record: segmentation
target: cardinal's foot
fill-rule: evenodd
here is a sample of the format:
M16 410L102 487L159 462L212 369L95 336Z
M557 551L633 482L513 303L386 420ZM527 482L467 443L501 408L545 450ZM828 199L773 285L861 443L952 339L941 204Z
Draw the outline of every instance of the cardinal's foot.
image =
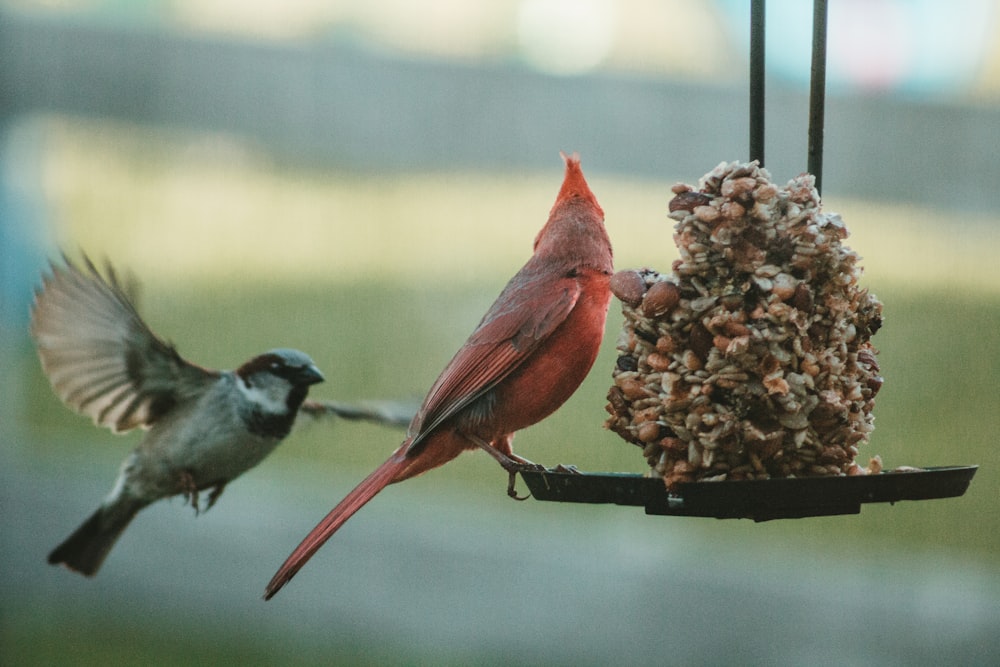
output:
M515 489L516 477L518 473L526 471L532 471L543 472L547 469L543 466L533 463L515 455L516 460L512 460L512 465L504 465L502 462L503 467L508 471L509 476L509 480L507 492L508 496L516 500L521 501L525 500L530 497L530 493L524 496L519 496Z

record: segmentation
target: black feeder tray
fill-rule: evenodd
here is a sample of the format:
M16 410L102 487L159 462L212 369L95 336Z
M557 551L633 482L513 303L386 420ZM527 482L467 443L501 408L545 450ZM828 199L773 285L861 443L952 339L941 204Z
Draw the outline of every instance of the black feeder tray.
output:
M629 473L588 473L561 466L552 470L525 468L519 472L534 498L543 501L643 506L647 515L743 518L759 521L860 513L861 504L935 499L963 496L979 466L908 468L867 475L694 482L679 484L675 491L669 492L661 478ZM827 0L814 0L808 139L808 172L814 175L816 191L821 191L822 173L827 15ZM764 167L764 0L753 0L751 7L749 127L750 131L750 158Z
M911 468L868 475L733 481L710 481L683 483L673 492L669 492L661 478L628 473L586 473L564 468L549 470L521 470L521 475L535 500L546 501L643 506L648 515L690 516L720 518L745 518L757 521L860 513L862 503L893 503L905 500L922 500L963 496L979 466L957 466L920 469Z

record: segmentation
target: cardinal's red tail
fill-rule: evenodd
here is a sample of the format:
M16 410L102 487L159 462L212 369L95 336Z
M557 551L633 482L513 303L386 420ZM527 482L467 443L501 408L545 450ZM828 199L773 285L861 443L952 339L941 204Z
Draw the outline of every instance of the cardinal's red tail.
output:
M380 466L346 496L306 537L284 562L267 586L264 597L266 601L275 595L346 521L386 486L394 481L409 462L403 455L394 453L392 457Z

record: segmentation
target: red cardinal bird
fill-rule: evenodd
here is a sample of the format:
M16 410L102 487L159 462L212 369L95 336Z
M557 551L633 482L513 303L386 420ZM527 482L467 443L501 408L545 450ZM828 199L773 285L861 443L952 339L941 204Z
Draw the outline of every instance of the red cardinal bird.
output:
M286 560L266 588L265 599L270 599L348 519L388 484L408 479L450 461L467 449L481 448L490 453L510 474L509 493L513 494L514 473L528 462L513 454L511 445L514 433L549 416L569 398L585 378L598 355L611 295L612 249L603 222L604 213L582 175L578 155L562 156L566 164L565 178L547 222L535 239L533 256L510 281L474 331L435 382L409 426L407 438L395 452L341 501L311 532Z

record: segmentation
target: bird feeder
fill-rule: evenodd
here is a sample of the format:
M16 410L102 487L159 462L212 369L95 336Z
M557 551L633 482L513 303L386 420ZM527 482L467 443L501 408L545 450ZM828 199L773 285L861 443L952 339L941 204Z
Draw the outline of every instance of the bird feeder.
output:
M882 381L870 338L881 324L881 302L857 285L856 255L839 242L848 235L838 216L821 212L827 1L814 0L808 141L808 172L781 188L770 182L764 165L764 1L752 2L750 52L750 163L721 165L702 179L698 187L676 186L670 208L681 255L670 277L648 270L617 273L611 287L622 302L625 321L609 402L609 427L644 450L654 474L590 473L563 466L551 470L526 467L520 473L535 500L644 506L646 514L765 520L859 513L862 504L963 496L978 466L923 468L906 466L884 471L876 458L864 469L854 460L872 428L871 408Z

